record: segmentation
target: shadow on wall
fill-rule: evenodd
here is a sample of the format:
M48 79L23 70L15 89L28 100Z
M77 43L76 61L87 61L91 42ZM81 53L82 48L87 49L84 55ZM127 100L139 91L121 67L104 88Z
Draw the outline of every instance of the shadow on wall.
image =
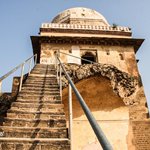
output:
M80 93L84 99L89 108L90 108L91 112L100 111L112 111L113 109L121 107L125 105L123 101L119 96L114 93L111 85L110 80L105 77L99 76L93 76L82 80L75 84ZM74 92L73 94L73 119L77 118L83 115L84 113L77 99L76 98ZM68 88L64 88L66 89L63 89L63 102L65 106L64 108L65 110L66 115L68 116Z

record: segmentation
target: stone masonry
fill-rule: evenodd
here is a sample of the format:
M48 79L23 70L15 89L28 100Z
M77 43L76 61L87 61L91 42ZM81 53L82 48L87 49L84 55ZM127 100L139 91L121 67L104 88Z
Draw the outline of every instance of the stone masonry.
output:
M70 144L68 140L68 131L66 125L66 120L63 105L60 98L59 86L58 86L56 78L56 72L53 65L45 65L37 64L31 72L27 79L23 85L22 89L19 93L16 100L11 104L11 108L7 111L7 115L4 119L3 125L0 128L0 149L3 150L70 150Z

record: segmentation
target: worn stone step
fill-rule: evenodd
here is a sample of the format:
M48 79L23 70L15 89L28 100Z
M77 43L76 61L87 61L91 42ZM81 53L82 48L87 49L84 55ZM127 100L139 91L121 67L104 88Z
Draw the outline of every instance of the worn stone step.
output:
M25 111L29 111L34 112L35 111L39 111L44 112L42 111L49 112L62 112L65 110L62 108L56 108L42 107L43 106L39 107L16 107L12 106L11 109L12 110L16 110Z
M37 66L37 65L33 68L36 69L55 69L55 68L54 64L53 66L48 65L44 66Z
M51 83L53 82L50 83L46 82L48 83L35 82L26 82L23 84L32 86L37 87L58 87L58 83ZM23 85L23 87L24 87L24 86Z
M19 95L18 94L17 99L32 100L40 100L44 101L45 100L50 100L48 101L53 100L60 100L61 99L60 95Z
M61 99L60 95L51 95L43 94L45 95L41 94L37 95L33 94L32 96L32 94L28 94L24 95L25 94L19 94L17 98L27 100L31 99L29 100L35 100L39 101L40 100L44 101L45 100L50 100L48 101L53 100L60 100Z
M48 70L40 69L41 70L36 69L38 70L34 69L31 71L31 75L32 73L35 74L55 74L56 76L56 70L51 70L53 69Z
M50 85L54 84L58 84L57 81L58 80L52 80L46 81L32 80L26 80L25 83L39 84L44 84L45 85L50 84Z
M47 78L43 77L28 77L27 81L38 81L45 82L49 82L55 80L53 81L57 81L56 77L51 77Z
M26 92L31 91L36 92L34 91L41 92L60 92L60 89L58 88L37 88L31 87L33 88L27 87L26 88L22 88L21 91L23 92L28 91Z
M52 68L35 68L31 71L40 72L44 72L45 73L55 71L56 73L56 70Z
M12 137L23 138L67 138L68 136L67 131L68 133L67 128L44 128L30 127L24 128L26 127L21 128L23 127L14 127L0 126L0 132L3 133L1 137L7 137L14 138Z
M49 85L44 85L34 84L28 83L24 83L22 87L29 87L42 88L59 88L59 85L57 84L53 84L51 85L47 84Z
M36 91L34 90L39 91L53 91L57 90L55 91L59 90L59 87L34 87L30 86L32 87L26 86L28 87L22 87L22 91L25 90L31 90Z
M52 115L53 114L49 114L47 113L48 114L38 113L31 113L33 114L29 113L17 113L19 114L15 113L7 113L7 118L14 119L12 118L17 119L65 119L65 115L58 115L54 114Z
M56 75L56 71L54 70L50 70L46 71L42 70L33 70L32 69L31 74L42 74L46 75L44 74L48 75L51 74L52 75Z
M48 77L42 77L38 76L40 77L36 77L36 79L43 80L47 80L56 79L56 75L54 78L54 76ZM35 79L34 76L30 76L29 74L28 79Z
M41 74L37 73L39 74L35 73L31 73L30 76L37 77L47 77L45 78L50 77L56 77L56 74Z
M37 70L41 69L46 70L55 69L55 66L51 66L47 65L48 66L35 66L34 69L39 69Z
M60 100L42 100L38 99L40 100L34 99L30 100L32 99L21 99L17 98L16 102L25 103L29 103L40 104L44 103L45 104L60 104L63 102Z
M66 127L66 119L17 119L5 118L4 122L3 123L4 126L8 126L19 127L47 127L51 128L56 127Z
M2 137L4 138L0 138L0 146L1 150L70 150L70 141L66 138L6 138Z
M38 90L40 91L32 90L20 90L22 91L18 94L21 95L32 95L30 94L35 95L59 95L60 93L60 91L59 90L51 91L43 91L45 90L42 91Z
M55 65L53 64L48 64L50 65L44 64L38 64L40 65L36 64L38 65L34 66L34 68L39 68L43 69L46 68L51 69L55 69Z
M27 78L26 83L29 82L34 82L47 83L57 83L57 79L49 79L45 80L39 79L28 79Z
M28 93L26 92L27 93L21 92L17 95L20 97L34 97L32 98L37 97L44 97L45 96L46 97L59 96L60 93L58 92L50 92L52 93L48 92L50 93L44 93L43 91L43 93L29 92Z
M54 114L46 113L48 114L44 113L24 113L26 112L23 113L19 112L21 113L17 112L19 113L7 113L7 118L9 118L14 119L12 118L17 119L65 119L65 115L63 114L64 115L60 114L59 115L52 113Z
M56 69L54 68L45 68L37 67L33 67L35 68L31 70L34 71L42 71L46 72L51 71L55 71L56 73Z
M43 77L37 76L39 77L34 78L34 76L28 76L27 80L35 80L46 81L57 80L56 76L47 77Z
M18 110L14 110L10 109L6 112L11 113L15 113L16 115L16 116L20 114L28 114L32 116L37 114L41 114L46 116L51 115L65 115L64 111L62 110L64 109L54 109L47 111L29 111L25 110L27 111L20 110L16 109ZM18 117L19 119L19 116Z
M12 107L16 107L21 108L19 107L24 108L22 107L28 108L32 107L33 109L33 107L37 108L41 107L39 108L43 108L48 107L49 109L58 108L64 108L64 105L62 104L54 104L40 103L25 103L17 102L13 102L11 106Z

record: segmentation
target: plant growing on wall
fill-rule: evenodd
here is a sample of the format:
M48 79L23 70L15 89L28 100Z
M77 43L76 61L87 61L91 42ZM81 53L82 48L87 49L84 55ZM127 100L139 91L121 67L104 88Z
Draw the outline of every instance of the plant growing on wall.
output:
M113 28L117 28L118 25L115 23L113 23L112 26Z

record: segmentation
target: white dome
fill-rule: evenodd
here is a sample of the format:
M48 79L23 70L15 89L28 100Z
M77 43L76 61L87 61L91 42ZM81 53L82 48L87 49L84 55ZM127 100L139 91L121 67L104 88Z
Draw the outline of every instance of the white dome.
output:
M57 15L52 21L52 23L64 23L75 24L96 25L109 26L108 22L107 21L104 17L104 16L97 12L97 11L87 8L79 7L75 7L77 8L71 8L64 11Z

